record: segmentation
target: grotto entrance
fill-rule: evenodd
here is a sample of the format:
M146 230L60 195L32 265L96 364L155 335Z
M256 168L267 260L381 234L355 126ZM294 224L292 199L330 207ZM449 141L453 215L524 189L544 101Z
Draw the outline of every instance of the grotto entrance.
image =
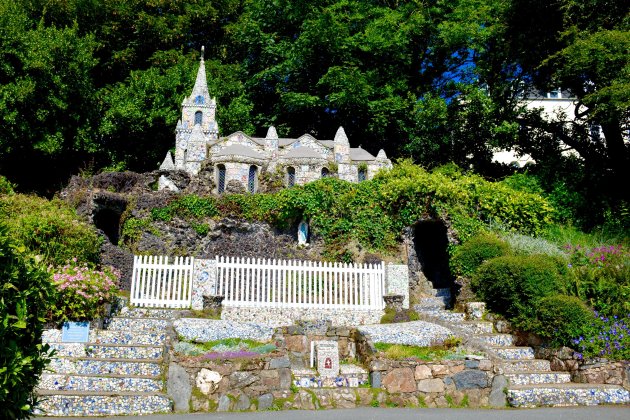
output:
M94 200L94 209L92 215L93 223L97 229L101 230L113 245L118 245L120 237L120 225L121 217L126 208L127 203L123 200L118 199L114 199L111 197L99 197Z
M428 281L432 284L433 288L450 288L453 284L453 279L450 271L449 264L448 243L447 228L443 222L439 220L425 220L417 223L413 228L413 243L415 252L422 272Z

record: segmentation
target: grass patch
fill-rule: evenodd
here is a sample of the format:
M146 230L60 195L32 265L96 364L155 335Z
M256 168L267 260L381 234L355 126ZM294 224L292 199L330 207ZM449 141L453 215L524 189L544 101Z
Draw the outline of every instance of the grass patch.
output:
M375 348L389 359L395 360L416 359L426 361L430 361L441 360L455 357L457 353L456 349L445 346L444 345L424 347L397 344L381 343L375 343Z

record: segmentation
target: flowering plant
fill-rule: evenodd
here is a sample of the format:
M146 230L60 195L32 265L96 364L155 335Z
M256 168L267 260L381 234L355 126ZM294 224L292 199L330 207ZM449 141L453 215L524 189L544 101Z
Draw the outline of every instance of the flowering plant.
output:
M572 340L572 344L579 350L578 357L582 358L601 357L617 360L626 360L630 359L630 314L624 317L615 315L610 317L595 312L596 317L586 330L585 334L579 336Z
M608 315L621 315L630 312L630 250L622 245L588 248L568 245L564 247L570 253L569 274L569 293L578 297L589 304L598 311Z
M52 321L85 320L91 320L103 315L103 304L112 301L117 291L120 274L113 267L106 267L101 270L91 268L86 264L78 265L76 258L61 267L56 268L48 267L53 277L53 283L58 289L58 301L51 311L50 317Z

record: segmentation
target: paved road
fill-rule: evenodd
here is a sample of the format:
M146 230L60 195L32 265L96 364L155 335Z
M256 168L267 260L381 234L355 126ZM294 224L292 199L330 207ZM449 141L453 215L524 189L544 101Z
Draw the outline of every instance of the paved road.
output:
M521 420L553 420L557 419L584 420L630 420L630 406L598 406L596 407L559 408L518 409L503 409L499 410L481 409L391 409L363 408L340 410L301 411L293 411L233 413L210 413L155 415L138 417L139 420L332 420L436 420L493 420L498 419ZM98 419L124 420L130 417L106 417ZM78 420L74 418L58 418L50 420Z

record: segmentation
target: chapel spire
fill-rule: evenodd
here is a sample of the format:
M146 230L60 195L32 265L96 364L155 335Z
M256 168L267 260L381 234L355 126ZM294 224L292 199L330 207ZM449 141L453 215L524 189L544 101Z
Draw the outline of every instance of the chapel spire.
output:
M201 46L200 62L195 83L190 97L194 100L200 96L204 98L204 102L208 102L210 99L207 83L205 68L204 55L205 47Z

